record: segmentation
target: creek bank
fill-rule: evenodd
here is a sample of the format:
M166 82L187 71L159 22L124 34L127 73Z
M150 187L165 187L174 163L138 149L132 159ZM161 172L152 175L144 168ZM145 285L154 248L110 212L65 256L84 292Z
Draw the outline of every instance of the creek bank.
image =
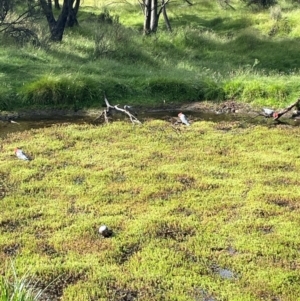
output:
M206 113L214 113L218 114L223 113L237 113L253 115L257 113L257 109L248 104L233 101L227 102L192 102L181 104L175 103L152 106L134 105L135 110L145 115L157 112L165 113L172 112L181 112L197 113L201 112ZM62 109L52 108L36 109L28 108L30 109L25 109L10 111L0 111L0 120L17 119L34 119L49 118L53 119L67 117L97 117L104 108L95 108L78 110L70 109Z
M282 119L274 121L273 118L265 118L261 116L263 112L261 108L254 107L249 104L240 102L232 101L216 102L200 101L202 102L177 103L173 103L154 106L149 106L137 105L133 106L135 112L138 119L143 122L150 119L159 119L168 121L175 123L179 112L183 112L192 123L196 121L205 120L219 123L224 121L229 122L241 121L250 124L281 124L291 126L300 126L300 115L297 119L293 118L292 111L286 113ZM23 128L26 129L50 126L54 124L69 122L72 123L95 123L97 118L105 108L101 107L93 108L80 110L51 108L37 109L30 109L15 111L0 111L0 123L2 135L6 131L2 128L7 126L10 123L23 123ZM128 115L112 110L110 117L114 117L110 120L120 120L127 119Z

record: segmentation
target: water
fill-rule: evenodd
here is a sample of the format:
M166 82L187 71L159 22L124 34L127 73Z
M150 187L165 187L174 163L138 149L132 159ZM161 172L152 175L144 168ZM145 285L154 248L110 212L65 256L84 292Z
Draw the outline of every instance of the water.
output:
M50 127L56 124L61 124L67 122L67 123L71 123L82 124L88 122L88 118L78 117L72 117L48 118L40 118L22 119L18 119L12 120L18 123L12 123L9 121L1 121L0 119L0 138L6 137L8 135L6 134L34 129Z
M57 124L68 123L80 124L89 123L97 123L94 121L97 116L56 116L40 116L12 119L15 123L11 123L10 119L6 117L6 118L0 116L0 138L6 137L10 133L34 129L50 127ZM252 124L268 125L277 124L271 119L267 119L263 117L258 117L254 118L248 115L232 114L217 114L213 112L191 112L187 111L182 113L184 113L192 123L196 121L203 121L201 120L216 122L227 122L238 121L242 123L246 126ZM157 110L145 112L140 112L137 117L142 122L153 119L158 119L168 121L172 123L176 122L178 110L163 110L165 111ZM130 122L128 118L124 113L112 114L111 121L123 120L126 119ZM296 122L291 119L282 119L281 123L297 126L300 126L300 120Z

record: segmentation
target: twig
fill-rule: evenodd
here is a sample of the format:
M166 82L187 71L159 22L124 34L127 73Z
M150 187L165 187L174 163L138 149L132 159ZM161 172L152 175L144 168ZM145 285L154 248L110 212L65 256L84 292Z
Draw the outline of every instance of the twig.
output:
M0 32L6 31L8 28L14 25L17 25L22 23L22 21L24 21L27 17L28 19L28 14L30 13L31 9L39 6L39 4L38 4L34 6L29 10L25 11L24 13L19 16L18 17L16 20L10 23L4 23L0 24L0 25L4 25L8 26L0 30Z
M131 122L133 123L142 124L136 117L127 110L125 109L119 108L119 105L114 105L114 106L109 103L106 97L106 95L104 95L104 100L106 105L106 109L103 111L101 113L94 121L98 120L99 119L103 116L106 123L110 122L109 121L107 115L109 113L110 109L113 109L121 112L125 114L129 117Z
M184 1L186 2L191 6L194 4L187 0Z
M113 108L119 111L123 112L128 115L132 123L136 123L141 124L141 123L135 116L125 109L122 109L117 106L119 105L115 105L114 107L113 105Z

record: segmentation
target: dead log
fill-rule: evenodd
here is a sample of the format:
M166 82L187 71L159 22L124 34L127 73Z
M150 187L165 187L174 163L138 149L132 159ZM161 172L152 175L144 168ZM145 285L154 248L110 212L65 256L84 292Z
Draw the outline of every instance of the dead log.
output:
M296 99L298 100L286 108L278 112L274 112L273 115L273 119L276 120L277 120L292 109L293 107L297 106L300 102L300 98L298 99Z
M119 105L111 105L108 101L106 97L106 95L104 95L104 100L106 105L106 109L102 111L100 115L93 121L95 121L103 117L105 122L107 123L109 122L108 117L110 109L111 110L115 110L123 113L127 115L132 123L135 124L142 124L137 118L136 116L135 116L125 108L128 108L128 106L124 106L124 109L120 108Z

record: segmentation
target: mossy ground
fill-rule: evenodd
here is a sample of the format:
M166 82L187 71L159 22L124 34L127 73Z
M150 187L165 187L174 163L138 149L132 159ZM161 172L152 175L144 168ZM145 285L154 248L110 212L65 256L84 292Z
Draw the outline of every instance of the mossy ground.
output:
M180 126L176 129L166 121L148 120L141 126L133 126L126 122L115 122L107 126L62 124L47 128L10 134L1 140L0 167L1 200L0 233L0 270L4 271L5 264L12 258L19 273L27 271L43 287L54 281L46 291L51 300L75 301L100 300L204 300L210 296L215 300L298 300L300 293L299 250L300 200L299 183L299 145L300 129L284 126L246 126L241 122L195 122L189 127ZM16 146L23 148L33 159L29 162L19 161L12 153ZM112 238L101 238L97 228L104 223L115 232Z

